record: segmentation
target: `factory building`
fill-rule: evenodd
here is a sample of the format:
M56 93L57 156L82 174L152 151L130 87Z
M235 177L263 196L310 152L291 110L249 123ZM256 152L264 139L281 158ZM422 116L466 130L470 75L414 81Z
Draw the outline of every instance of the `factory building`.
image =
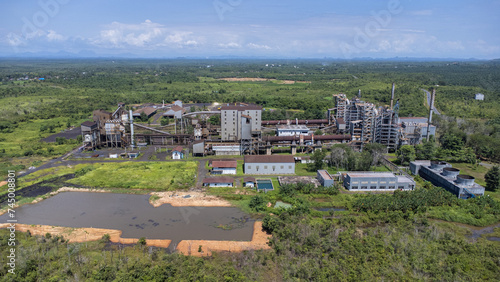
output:
M418 160L420 161L414 161L410 163L410 170L414 175L418 175L432 183L433 185L445 188L448 191L454 194L461 199L466 199L478 196L483 196L485 191L484 187L475 183L474 181L474 177L460 174L460 170L454 168L448 163L440 161Z
M240 103L236 105L226 105L221 107L221 139L224 141L234 141L249 140L253 137L259 137L261 130L261 121L262 107L257 105L253 105Z
M295 174L295 161L293 156L289 155L246 155L244 158L244 173L247 174L257 175L266 174L275 174L279 175L284 174Z
M388 172L348 172L343 175L343 185L347 190L352 191L393 191L397 189L400 190L413 190L416 184L413 180L403 175L396 175L392 173Z
M351 101L347 98L345 94L334 95L336 105L334 113L335 119L342 119L348 127L351 137L351 141L353 145L360 147L367 143L373 142L375 119L377 113L373 104L365 102L356 98Z
M405 144L414 145L419 144L422 140L427 138L428 133L427 132L429 129L429 134L435 136L436 131L436 127L428 124L428 119L424 117L399 117L398 122L402 129L402 135L401 137L402 141L402 145L407 145Z

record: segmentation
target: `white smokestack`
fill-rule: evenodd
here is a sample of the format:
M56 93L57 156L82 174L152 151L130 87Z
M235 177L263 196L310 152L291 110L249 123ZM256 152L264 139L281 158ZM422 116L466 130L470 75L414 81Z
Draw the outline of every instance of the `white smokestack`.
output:
M131 109L129 112L130 117L130 121L131 137L131 146L133 149L134 145L134 135L133 118L133 114Z

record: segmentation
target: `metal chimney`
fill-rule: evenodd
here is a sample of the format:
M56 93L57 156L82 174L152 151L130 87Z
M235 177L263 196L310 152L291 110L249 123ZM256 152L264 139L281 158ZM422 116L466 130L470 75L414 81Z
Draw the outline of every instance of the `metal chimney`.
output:
M133 115L132 110L129 110L130 122L131 138L131 147L134 148L134 134L133 119Z
M392 110L394 105L393 105L395 90L395 83L392 83L391 99L390 109Z

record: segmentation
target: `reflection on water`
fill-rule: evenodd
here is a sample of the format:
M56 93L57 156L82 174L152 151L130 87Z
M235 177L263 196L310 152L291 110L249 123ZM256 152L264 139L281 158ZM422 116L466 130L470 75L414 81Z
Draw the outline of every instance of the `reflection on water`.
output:
M79 192L63 192L36 204L23 206L16 209L16 218L20 224L36 224L69 227L88 227L123 230L122 237L126 238L171 239L174 244L182 240L225 240L250 241L253 233L253 220L249 220L249 216L237 208L227 207L172 207L168 203L156 208L148 203L149 195L138 195L103 193ZM7 222L7 213L0 217L0 222ZM216 228L223 225L229 228Z

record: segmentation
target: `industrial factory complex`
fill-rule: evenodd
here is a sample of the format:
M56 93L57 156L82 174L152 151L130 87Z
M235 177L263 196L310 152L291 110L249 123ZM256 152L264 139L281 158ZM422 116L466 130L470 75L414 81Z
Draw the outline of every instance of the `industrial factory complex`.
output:
M390 106L380 107L360 100L360 95L350 101L345 94L332 95L336 105L325 113L325 119L302 120L262 120L262 107L254 104L240 103L203 105L204 111L196 111L196 106L192 104L184 104L178 100L170 104L152 104L127 106L119 102L116 111L94 110L93 120L82 123L81 128L85 149L90 150L103 147L132 147L144 145L167 146L182 146L190 149L194 156L219 155L271 155L274 148L287 147L292 155L299 153L310 153L326 144L347 143L357 150L362 150L364 145L371 143L379 143L385 145L390 152L405 144L418 144L422 139L435 134L435 127L427 121L432 117L398 117L399 101L394 104L394 84ZM214 125L207 122L208 118L215 115L220 116L220 125ZM169 119L169 125L159 126L158 120L164 117ZM136 121L142 117L156 121L152 124ZM314 134L319 128L321 135Z
M84 150L95 150L102 147L115 148L138 148L150 145L160 150L164 149L168 151L172 159L184 159L189 157L220 156L245 156L241 168L244 175L295 175L296 161L301 162L308 157L294 157L297 153L307 154L331 144L344 143L361 152L367 143L381 143L390 151L394 151L403 145L414 145L435 134L436 128L431 124L432 110L429 117L399 117L399 99L394 104L394 85L393 83L390 106L380 107L361 100L361 93L351 100L344 94L332 95L336 105L325 113L325 119L301 120L262 120L263 107L253 104L242 103L220 104L186 104L178 100L170 104L125 105L119 102L116 111L94 110L92 121L87 121L81 124ZM316 177L317 185L328 187L334 185L334 181L342 181L345 189L352 192L377 191L413 190L416 184L412 177L399 169L393 169L393 172L348 172L331 175L325 170L319 170ZM447 163L424 161L411 162L411 171L436 185L444 188L461 198L469 198L484 194L484 187L475 184L473 177L462 175ZM237 159L218 159L209 162L208 167L211 175L223 175L203 179L202 186L231 187L234 179L226 175L236 175L239 167ZM244 186L259 187L259 181L245 177ZM215 125L207 121L214 116L219 116L220 125ZM272 183L264 181L270 188L263 189L272 189ZM282 154L272 154L277 150ZM431 101L436 96L434 92Z

